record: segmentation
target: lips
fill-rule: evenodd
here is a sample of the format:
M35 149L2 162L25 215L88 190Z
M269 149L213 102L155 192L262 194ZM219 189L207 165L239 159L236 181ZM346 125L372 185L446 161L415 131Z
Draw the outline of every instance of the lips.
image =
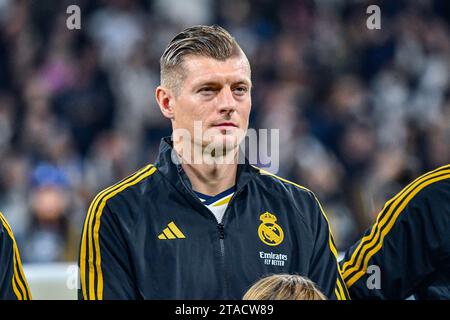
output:
M237 127L237 125L235 123L231 122L223 122L213 125L215 127Z

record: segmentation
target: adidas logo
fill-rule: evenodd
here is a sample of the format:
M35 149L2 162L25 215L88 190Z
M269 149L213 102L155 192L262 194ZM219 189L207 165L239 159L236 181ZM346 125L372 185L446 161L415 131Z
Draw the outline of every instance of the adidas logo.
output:
M173 221L168 224L168 225L158 237L158 239L162 240L173 239L183 239L186 237L185 236L181 231L175 224Z

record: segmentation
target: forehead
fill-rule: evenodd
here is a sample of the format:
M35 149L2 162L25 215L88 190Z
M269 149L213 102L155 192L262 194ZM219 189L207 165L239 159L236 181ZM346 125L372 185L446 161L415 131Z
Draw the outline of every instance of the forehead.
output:
M185 72L185 81L194 84L205 82L228 82L245 81L249 83L251 75L249 62L244 55L233 56L223 61L208 57L189 55L184 58L183 64L183 68Z

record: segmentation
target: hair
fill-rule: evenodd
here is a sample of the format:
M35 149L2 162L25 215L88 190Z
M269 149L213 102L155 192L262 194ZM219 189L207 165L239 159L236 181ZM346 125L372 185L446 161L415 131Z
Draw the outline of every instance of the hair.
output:
M190 55L209 57L218 60L223 61L231 57L238 56L243 53L242 49L228 31L221 27L216 25L210 26L202 25L198 25L187 28L178 34L171 40L160 59L160 72L161 84L176 91L179 89L181 83L186 76L182 64L185 56Z
M250 287L250 288L245 294L243 298L245 300L327 300L326 296L318 289L314 282L304 277L297 275L281 274L277 274L262 278Z

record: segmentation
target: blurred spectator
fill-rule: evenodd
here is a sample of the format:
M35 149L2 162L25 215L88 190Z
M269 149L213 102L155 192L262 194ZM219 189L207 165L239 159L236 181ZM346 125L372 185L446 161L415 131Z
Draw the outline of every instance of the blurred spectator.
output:
M144 34L144 18L140 10L136 6L137 1L129 0L111 0L103 7L93 13L88 26L90 35L94 41L98 44L101 49L101 58L103 65L112 68L126 61L130 56L133 49L139 42L143 40Z
M25 236L29 218L28 206L27 201L30 186L28 182L29 178L30 166L29 159L23 154L17 153L11 150L4 150L4 154L0 166L0 206L5 212L5 216L14 228L16 240L19 241Z
M27 232L22 241L22 257L24 262L56 262L74 259L76 256L73 244L76 241L69 220L70 193L68 177L61 170L47 163L41 163L32 171L32 187L30 197L30 202L31 216Z
M108 77L98 64L95 50L91 45L87 44L80 51L80 55L78 63L78 69L77 82L70 88L55 96L54 103L54 110L61 123L65 123L69 126L78 149L84 156L99 133L110 128L114 119L115 105L114 97L111 90Z

